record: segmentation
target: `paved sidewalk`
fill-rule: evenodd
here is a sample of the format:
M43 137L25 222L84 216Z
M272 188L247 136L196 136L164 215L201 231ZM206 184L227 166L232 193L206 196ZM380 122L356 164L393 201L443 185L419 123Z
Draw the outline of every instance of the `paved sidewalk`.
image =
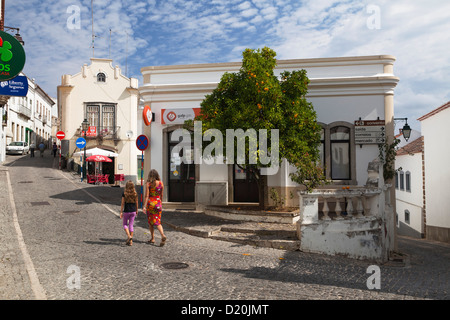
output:
M7 168L0 166L0 240L0 300L25 300L34 299L34 296L22 253L20 249L13 220L12 209L10 203L10 195L7 182Z
M270 247L269 243L286 257L282 261L293 261L282 265L284 273L273 273L275 269L250 266L245 272L251 279L261 277L261 281L267 278L265 273L269 273L269 279L279 278L293 286L306 286L310 283L326 283L328 278L332 279L329 268L334 265L332 272L338 274L342 281L349 277L348 283L353 283L353 277L361 272L348 273L347 268L354 268L362 264L339 257L323 257L292 250L285 244L295 242L295 226L231 221L209 216L193 210L181 210L165 208L162 221L169 229L204 238L223 240L254 246ZM399 249L408 259L401 261L392 261L382 267L383 285L388 295L396 293L407 295L421 299L425 298L450 300L450 244L399 237ZM0 299L11 300L27 300L36 298L14 225L8 185L6 178L8 167L0 166ZM91 206L98 202L118 214L117 200L121 195L123 189L109 186L90 186L80 182L79 176L70 172L61 171L57 174L62 174L84 191L67 193L62 189L58 195L47 200L55 205L56 201L68 197L80 204ZM86 199L85 192L88 192L98 200ZM69 208L61 209L65 215L70 215ZM50 181L58 179L49 175L46 179ZM229 274L239 271L225 268ZM45 273L41 280L48 281ZM31 243L30 250L32 246L37 248L35 243ZM73 214L74 220L79 215ZM222 246L219 240L216 245ZM199 278L199 282L206 280ZM142 221L144 228L147 225Z

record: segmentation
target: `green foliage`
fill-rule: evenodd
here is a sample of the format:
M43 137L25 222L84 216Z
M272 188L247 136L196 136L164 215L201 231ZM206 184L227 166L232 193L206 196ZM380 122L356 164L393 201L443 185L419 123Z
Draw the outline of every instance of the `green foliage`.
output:
M279 129L279 164L284 158L298 170L290 176L294 181L305 186L309 189L316 187L324 182L323 170L317 165L319 158L320 132L321 128L316 119L316 113L312 105L304 98L307 92L309 81L305 70L287 71L283 72L280 79L273 73L276 66L275 52L271 49L266 47L258 50L246 49L243 53L242 67L238 73L225 73L217 87L211 94L207 95L201 104L201 115L195 119L202 122L202 130L217 129L221 131L224 137L227 129L241 129L245 130L253 128L257 133L259 129L268 129L268 141L271 141L270 129ZM257 149L258 163L252 166L248 160L248 143L246 143L246 163L241 167L254 169L257 177L260 168L265 166L259 160L260 152L259 143Z
M386 142L378 145L379 151L379 158L383 165L383 175L384 181L388 181L394 178L396 171L394 166L396 157L397 147L401 140L395 138L393 142L391 143Z

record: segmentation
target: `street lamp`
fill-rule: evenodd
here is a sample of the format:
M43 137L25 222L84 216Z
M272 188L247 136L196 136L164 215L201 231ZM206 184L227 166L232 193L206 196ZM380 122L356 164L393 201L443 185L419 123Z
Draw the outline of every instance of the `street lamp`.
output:
M89 121L86 119L84 119L84 120L81 125L82 125L82 130L83 134L82 134L85 138L86 140L86 131L88 130L89 126ZM83 168L83 174L82 172L83 178L86 177L86 153L87 141L86 144L84 148Z
M407 142L410 137L411 133L411 129L407 122L407 118L394 118L394 120L405 120L406 122L402 129L402 133L404 138L405 138L405 142L406 140Z
M21 43L22 46L24 46L24 41L20 34L20 29L18 28L4 26L5 31L10 31L15 30L16 32L15 36L14 36L19 43Z

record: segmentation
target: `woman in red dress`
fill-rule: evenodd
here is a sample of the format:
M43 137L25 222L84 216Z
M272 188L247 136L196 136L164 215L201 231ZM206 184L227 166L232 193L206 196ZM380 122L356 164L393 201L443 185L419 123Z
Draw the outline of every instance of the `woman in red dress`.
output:
M147 215L148 222L151 235L151 239L147 242L154 244L155 243L154 232L155 225L161 235L161 241L160 246L164 246L167 239L163 231L163 228L161 224L162 200L162 195L164 190L164 186L157 171L153 169L149 172L146 184L144 206L143 210Z

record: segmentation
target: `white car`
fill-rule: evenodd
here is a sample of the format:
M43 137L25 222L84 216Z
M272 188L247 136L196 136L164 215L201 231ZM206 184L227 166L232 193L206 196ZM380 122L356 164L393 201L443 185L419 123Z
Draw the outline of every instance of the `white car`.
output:
M10 144L6 146L6 153L9 154L28 154L29 152L29 146L27 142L23 141L14 141L16 142L11 142Z

